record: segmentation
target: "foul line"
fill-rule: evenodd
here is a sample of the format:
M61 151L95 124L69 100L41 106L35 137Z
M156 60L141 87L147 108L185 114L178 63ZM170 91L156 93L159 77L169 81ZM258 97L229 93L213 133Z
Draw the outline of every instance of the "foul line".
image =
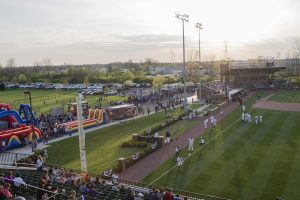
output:
M198 149L196 149L193 153L193 154L187 156L184 160L184 161L192 156L196 154L196 152L200 151L201 150L212 141L226 131L236 124L236 123L240 121L241 120L239 117L239 119L233 122L230 126L226 128L221 132L215 136L209 141L203 145ZM150 185L151 185L157 181L170 172L178 166L176 164L160 176L150 183ZM254 108L252 108L248 111L250 112L254 110Z

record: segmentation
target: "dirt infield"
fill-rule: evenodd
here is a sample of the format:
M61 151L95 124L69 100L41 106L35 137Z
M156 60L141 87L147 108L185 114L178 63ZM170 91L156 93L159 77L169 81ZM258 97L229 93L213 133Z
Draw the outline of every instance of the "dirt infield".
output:
M264 109L273 110L287 111L291 111L300 112L300 103L286 103L271 101L267 101L267 100L265 101L261 101L253 105L254 108Z

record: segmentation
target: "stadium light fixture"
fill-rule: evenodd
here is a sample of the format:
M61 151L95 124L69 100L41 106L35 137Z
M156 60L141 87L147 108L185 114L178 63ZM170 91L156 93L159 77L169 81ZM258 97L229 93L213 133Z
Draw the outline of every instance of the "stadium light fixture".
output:
M184 75L184 107L186 111L187 109L187 105L186 88L186 74L185 57L185 44L184 27L184 22L188 22L189 20L189 16L185 14L175 13L176 18L180 19L182 22L183 38L183 59Z
M200 72L201 68L201 45L200 40L201 42L200 37L200 33L203 28L202 29L202 24L198 22L195 24L195 26L198 30L199 28L199 52L198 50L199 56L199 80L200 78L199 83L200 81L199 88L199 100L201 103L201 70Z

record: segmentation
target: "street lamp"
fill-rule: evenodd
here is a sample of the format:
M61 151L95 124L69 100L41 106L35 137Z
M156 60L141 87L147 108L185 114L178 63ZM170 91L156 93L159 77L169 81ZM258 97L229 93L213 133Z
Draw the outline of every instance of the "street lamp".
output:
M31 93L28 89L28 91L25 91L24 94L26 99L26 95L30 96L29 97L30 105L31 109L33 109L32 106L32 102Z
M200 38L200 33L203 28L202 29L202 24L201 23L197 23L196 22L195 27L199 29L199 63L201 63L201 53Z
M200 80L199 83L200 81L199 90L199 100L201 104L201 70L200 72L201 68L201 53L200 38L200 33L202 29L202 25L201 23L197 23L196 22L195 27L199 29L199 53L198 51L199 55L199 76Z
M167 82L168 86L167 89L168 87L168 104L170 108L170 93L169 89L170 91L170 87L169 83L170 77L167 77L168 83Z
M189 16L185 14L182 14L176 13L176 18L180 19L182 21L183 37L183 59L184 75L184 97L185 101L184 104L185 110L187 109L186 94L186 74L185 57L185 45L184 28L184 22L188 22L189 18Z

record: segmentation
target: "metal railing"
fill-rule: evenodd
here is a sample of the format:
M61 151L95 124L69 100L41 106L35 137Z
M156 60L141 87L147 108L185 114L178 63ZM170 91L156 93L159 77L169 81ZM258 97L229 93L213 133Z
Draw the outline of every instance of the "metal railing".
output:
M19 160L20 160L29 156L30 156L29 154L13 153L7 152L3 152L1 153L0 154L0 165L12 165Z

